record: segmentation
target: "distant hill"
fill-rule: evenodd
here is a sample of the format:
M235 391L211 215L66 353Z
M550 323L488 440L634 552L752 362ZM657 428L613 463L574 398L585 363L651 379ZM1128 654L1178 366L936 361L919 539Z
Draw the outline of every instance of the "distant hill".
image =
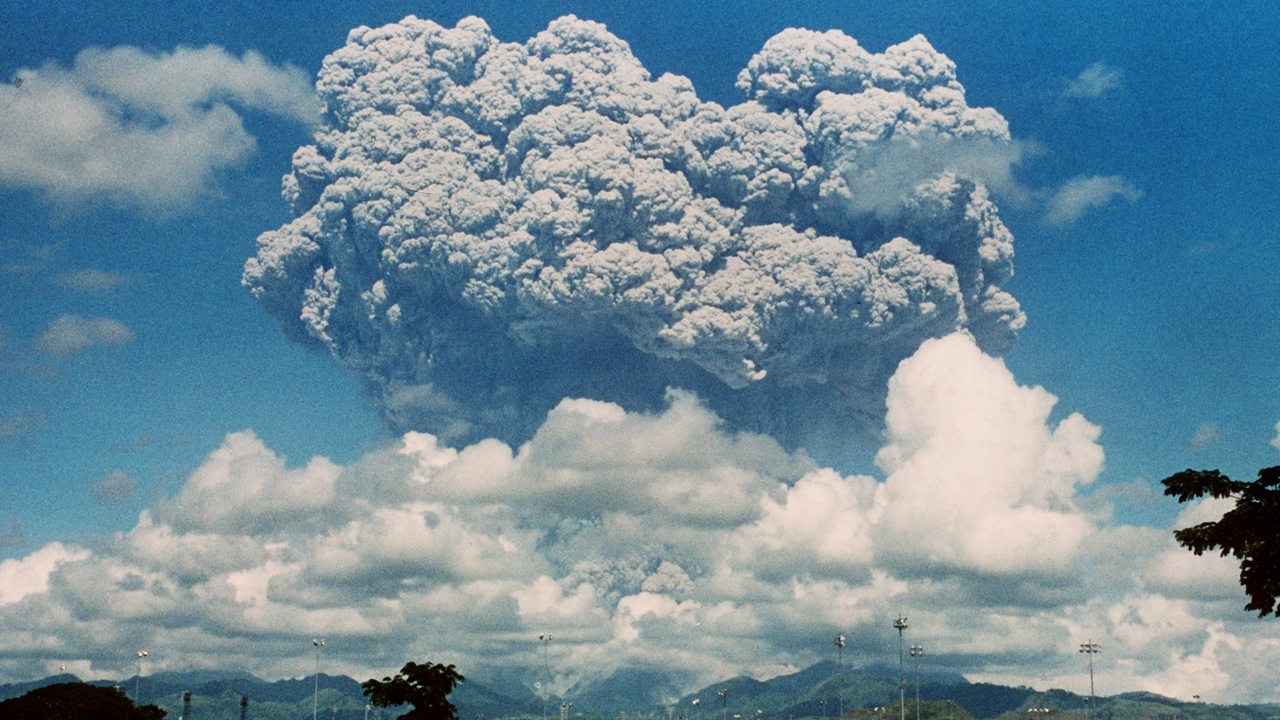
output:
M847 720L886 715L868 709L897 707L899 692L896 667L848 668L826 660L799 672L762 681L746 677L732 678L675 699L680 677L658 671L622 671L602 681L569 691L566 698L547 697L545 713L552 720L834 720L841 711ZM168 672L113 681L93 681L94 685L119 687L132 697L136 687L143 703L153 703L168 711L167 720L238 720L242 696L248 699L247 715L250 720L310 720L313 715L324 720L393 720L400 712L368 707L357 680L344 676L319 675L298 679L266 681L241 672ZM970 682L956 674L921 673L921 720L949 717L1010 720L1029 717L1029 708L1049 708L1057 712L1046 715L1063 720L1085 717L1088 699L1061 689L1042 690ZM1100 720L1271 720L1280 715L1280 705L1226 706L1184 702L1148 693L1126 693L1097 700L1094 716ZM463 720L540 719L544 716L544 701L514 673L485 677L486 685L468 678L450 695ZM79 680L65 673L34 682L0 685L0 700L17 697L45 685ZM914 718L915 684L909 680L906 690L908 716ZM182 695L188 689L192 693L190 717L182 718Z

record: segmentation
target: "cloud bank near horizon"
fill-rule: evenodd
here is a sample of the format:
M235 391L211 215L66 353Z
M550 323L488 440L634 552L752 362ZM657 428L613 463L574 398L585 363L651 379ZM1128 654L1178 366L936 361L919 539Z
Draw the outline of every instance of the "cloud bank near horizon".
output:
M654 78L605 26L568 16L522 44L499 41L482 20L467 17L451 29L413 17L378 29L358 28L324 63L317 82L326 117L315 143L297 150L283 189L297 219L263 235L242 279L254 296L295 338L321 345L368 380L398 428L430 431L451 442L527 439L562 397L589 397L641 411L658 411L668 386L693 391L732 426L767 432L790 446L848 443L880 420L888 375L925 340L965 329L991 354L1008 351L1025 319L1016 300L1001 288L1012 275L1013 240L987 190L1007 182L1018 152L996 110L968 106L953 63L919 36L874 54L843 33L788 30L768 41L737 78L746 101L728 108L699 100L688 79L668 74Z
M309 637L326 636L325 671L370 678L413 659L453 662L477 680L499 669L529 669L519 677L540 677L539 631L555 633L548 651L557 694L625 667L658 671L672 694L744 673L767 678L826 658L833 633L847 634L849 662L874 664L893 655L892 617L909 614L912 640L928 647L930 662L981 680L1049 687L1088 687L1074 645L1090 638L1107 646L1104 694L1140 688L1185 698L1189 686L1208 700L1272 697L1280 644L1244 612L1231 561L1191 555L1174 544L1167 529L1121 526L1085 492L1102 467L1097 428L1076 414L1051 422L1056 397L1023 385L964 333L926 342L892 378L880 479L823 468L764 435L730 430L692 394L673 391L661 412L638 413L598 400L563 400L525 444L515 447L492 438L456 448L418 431L345 467L320 457L291 467L249 430L228 435L175 494L156 500L131 530L89 549L56 543L0 565L0 621L13 630L0 640L0 670L12 678L54 672L59 665L90 679L128 674L138 647L151 652L151 670L237 665L266 677L297 677L313 671ZM1180 524L1212 517L1221 506L1188 505Z

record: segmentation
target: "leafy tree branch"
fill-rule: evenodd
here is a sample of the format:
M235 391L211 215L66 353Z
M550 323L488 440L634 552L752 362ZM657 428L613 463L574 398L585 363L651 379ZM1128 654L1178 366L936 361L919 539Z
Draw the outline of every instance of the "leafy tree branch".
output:
M1217 549L1222 557L1230 555L1240 561L1240 582L1249 598L1244 609L1258 612L1260 617L1280 613L1280 485L1280 466L1261 469L1255 482L1235 481L1216 470L1201 471L1185 470L1163 479L1166 494L1182 502L1207 496L1219 499L1229 498L1235 500L1235 506L1217 521L1205 522L1174 531L1174 540L1197 555Z

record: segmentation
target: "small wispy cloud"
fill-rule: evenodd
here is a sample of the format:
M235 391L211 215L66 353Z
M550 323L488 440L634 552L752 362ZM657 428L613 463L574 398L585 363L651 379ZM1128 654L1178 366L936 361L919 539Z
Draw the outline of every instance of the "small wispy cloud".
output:
M1074 78L1069 80L1063 93L1063 97L1074 99L1087 99L1098 98L1109 92L1120 88L1123 82L1123 77L1121 71L1100 61L1094 63L1083 70Z
M104 504L116 504L130 502L136 495L139 481L118 468L96 482L92 488L93 495L98 502Z
M6 525L0 525L0 549L7 548L18 548L26 545L26 539L22 529L16 517L11 516Z
M47 419L43 413L17 412L11 412L0 416L0 439L7 439L17 437L44 423Z
M52 243L42 244L25 242L15 238L0 239L0 272L20 276L46 272L57 263L63 249L62 243Z
M1274 447L1278 450L1280 450L1280 422L1277 422L1275 428L1277 435L1270 441L1270 445Z
M85 268L64 273L56 279L57 284L74 290L86 292L95 292L112 290L128 282L128 276L116 271L109 271L93 268Z
M34 345L36 350L55 357L67 357L76 355L95 347L125 345L133 339L133 333L128 327L119 321L111 318L87 318L76 315L63 315L44 329L36 339Z
M1144 192L1121 177L1114 176L1078 176L1064 183L1048 200L1046 214L1046 221L1053 225L1062 226L1072 224L1090 210L1104 206L1118 198L1133 203L1142 197Z
M1215 444L1222 438L1221 430L1217 426L1211 423L1202 423L1188 441L1190 448L1197 452L1202 451Z

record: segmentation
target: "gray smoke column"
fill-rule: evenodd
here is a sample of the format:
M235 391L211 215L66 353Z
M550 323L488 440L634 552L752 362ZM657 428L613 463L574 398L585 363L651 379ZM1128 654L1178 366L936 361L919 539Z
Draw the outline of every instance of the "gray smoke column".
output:
M986 189L1006 180L1016 153L1004 119L992 109L968 107L953 64L919 36L874 55L843 33L788 30L771 39L737 79L746 100L729 108L700 100L687 78L666 74L654 79L621 41L600 24L568 16L522 44L499 42L481 19L467 17L452 29L412 17L378 29L358 28L324 62L316 84L326 112L314 144L298 149L283 190L296 219L261 236L242 278L252 295L297 338L320 344L367 379L396 425L464 441L486 436L523 441L563 396L592 397L642 411L663 405L667 386L692 390L732 425L771 433L790 445L851 436L883 412L884 380L924 340L967 328L987 352L1006 352L1025 319L1016 300L1000 288L1012 275L1013 241Z

